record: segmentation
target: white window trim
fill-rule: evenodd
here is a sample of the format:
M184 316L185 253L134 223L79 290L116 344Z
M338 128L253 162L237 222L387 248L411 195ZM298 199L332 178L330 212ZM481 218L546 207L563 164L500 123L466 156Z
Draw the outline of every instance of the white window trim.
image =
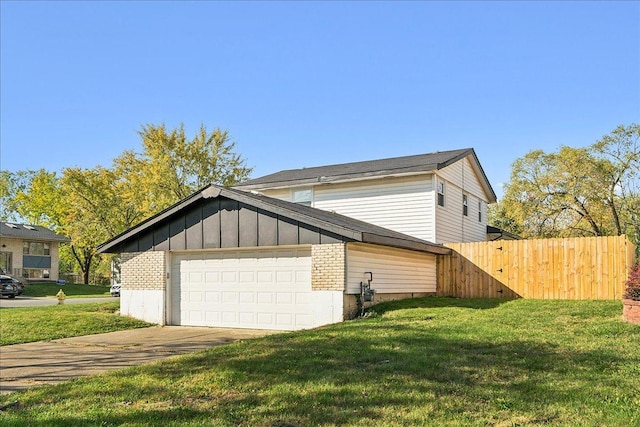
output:
M290 190L290 200L294 203L296 203L308 206L313 206L314 198L314 194L313 187L302 187L300 188L294 188ZM302 200L296 200L296 193L305 193L307 192L309 193L309 197Z
M436 205L444 208L446 205L446 188L445 181L440 179L437 179L436 188ZM440 203L440 196L442 196L442 203ZM441 192L441 188L442 186L442 190Z
M467 193L463 193L462 196L462 210L463 216L468 217L469 215L469 196Z

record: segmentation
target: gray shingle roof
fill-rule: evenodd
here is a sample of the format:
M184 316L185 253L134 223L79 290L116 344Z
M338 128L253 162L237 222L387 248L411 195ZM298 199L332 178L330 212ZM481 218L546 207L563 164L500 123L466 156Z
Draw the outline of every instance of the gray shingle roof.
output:
M387 239L387 244L394 246L402 245L406 249L423 250L429 252L436 252L449 253L448 248L411 236L333 212L307 206L261 195L230 188L223 188L219 187L222 195L247 203L250 199L255 203L249 203L257 206L257 202L263 205L258 207L266 208L270 206L272 210L298 220L321 228L338 227L362 235L365 243L375 243L372 236L377 236L379 241ZM397 244L391 244L392 239Z
M372 177L383 175L428 172L441 169L471 154L475 155L474 150L470 148L456 150L437 152L425 154L358 162L306 168L282 171L247 181L236 186L236 188L255 189L284 185L291 185L308 184L322 182L330 182L342 180Z
M18 224L9 222L2 222L0 225L0 237L15 238L27 240L48 241L57 241L61 242L70 240L67 237L60 235L49 229L41 226L34 226L22 224Z
M191 205L204 198L210 198L223 197L247 204L312 226L320 228L356 241L389 246L432 253L445 254L451 251L446 247L342 215L265 196L231 188L212 185L191 195L182 201L170 207L99 246L98 252L109 252L120 246L125 242L150 230L157 225L186 209Z

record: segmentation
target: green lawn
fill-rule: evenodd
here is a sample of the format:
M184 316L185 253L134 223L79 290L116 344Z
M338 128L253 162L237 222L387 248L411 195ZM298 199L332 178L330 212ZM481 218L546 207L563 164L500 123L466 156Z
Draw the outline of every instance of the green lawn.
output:
M61 288L67 297L68 298L91 297L110 296L109 290L109 286L77 284L68 284L62 285L54 283L30 283L25 285L24 296L41 297L49 296L54 297Z
M519 300L511 301L428 298L381 305L371 317L307 331L275 335L244 341L169 360L0 397L1 403L20 402L0 414L1 426L121 426L453 426L640 426L640 327L621 322L621 303L617 301L588 302Z
M94 334L150 326L148 323L119 315L119 301L103 303L64 305L59 305L44 307L16 308L4 308L0 310L0 345L6 345Z

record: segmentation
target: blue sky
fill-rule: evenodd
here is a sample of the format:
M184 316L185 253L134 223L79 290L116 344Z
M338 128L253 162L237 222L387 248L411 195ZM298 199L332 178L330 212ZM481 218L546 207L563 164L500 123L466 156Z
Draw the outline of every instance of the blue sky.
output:
M640 2L151 2L20 2L3 0L0 4L0 168L7 170L107 166L124 150L141 148L138 132L142 124L184 125L190 135L201 125L228 129L249 166L255 167L253 177L287 169L474 147L497 194L509 176L512 162L535 148L554 152L560 145L586 146L620 125L640 122Z

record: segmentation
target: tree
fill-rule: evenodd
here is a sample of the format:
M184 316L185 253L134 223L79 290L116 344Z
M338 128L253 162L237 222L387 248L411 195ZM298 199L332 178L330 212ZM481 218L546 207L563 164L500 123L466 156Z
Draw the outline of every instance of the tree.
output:
M541 150L532 151L513 163L510 182L506 185L503 200L491 210L493 222L509 231L528 237L593 236L628 234L632 241L640 244L639 211L640 188L638 184L640 165L640 126L620 126L591 146L584 148L561 147L558 152L546 153Z
M22 220L32 224L45 226L59 232L61 225L66 214L66 207L64 202L65 196L65 192L62 187L60 180L56 172L49 172L44 169L40 169L36 171L28 171L25 173L18 172L18 175L22 176L22 182L19 189L15 194L13 198L13 207L16 213Z
M203 124L191 140L187 139L183 125L176 129L167 130L164 124L156 125L143 125L139 133L143 146L142 154L131 151L125 152L114 161L114 166L126 180L137 183L132 189L141 188L146 191L146 211L155 212L165 208L207 185L214 183L226 186L235 184L247 178L252 169L245 166L245 161L233 151L236 144L230 140L228 131L217 128L209 133Z
M84 283L89 283L90 274L94 261L100 258L97 252L97 246L101 243L132 225L137 218L127 204L123 203L120 191L125 185L112 170L99 167L91 169L69 168L63 171L62 184L65 190L68 208L61 228L67 236L71 238L71 251L82 273Z
M182 125L177 129L167 130L164 125L144 125L139 133L142 139L143 152L127 151L115 159L111 168L97 167L89 169L69 168L63 170L61 176L45 170L0 174L0 200L4 204L0 213L4 219L23 218L35 225L44 225L72 239L69 248L86 284L102 258L97 252L97 246L141 221L186 197L198 189L210 184L232 185L248 177L251 171L240 156L234 152L235 143L231 142L227 131L216 129L210 133L202 125L192 140L187 139Z
M2 170L0 173L0 221L5 221L22 222L18 213L18 205L17 196L26 189L35 173L33 170L13 172Z

